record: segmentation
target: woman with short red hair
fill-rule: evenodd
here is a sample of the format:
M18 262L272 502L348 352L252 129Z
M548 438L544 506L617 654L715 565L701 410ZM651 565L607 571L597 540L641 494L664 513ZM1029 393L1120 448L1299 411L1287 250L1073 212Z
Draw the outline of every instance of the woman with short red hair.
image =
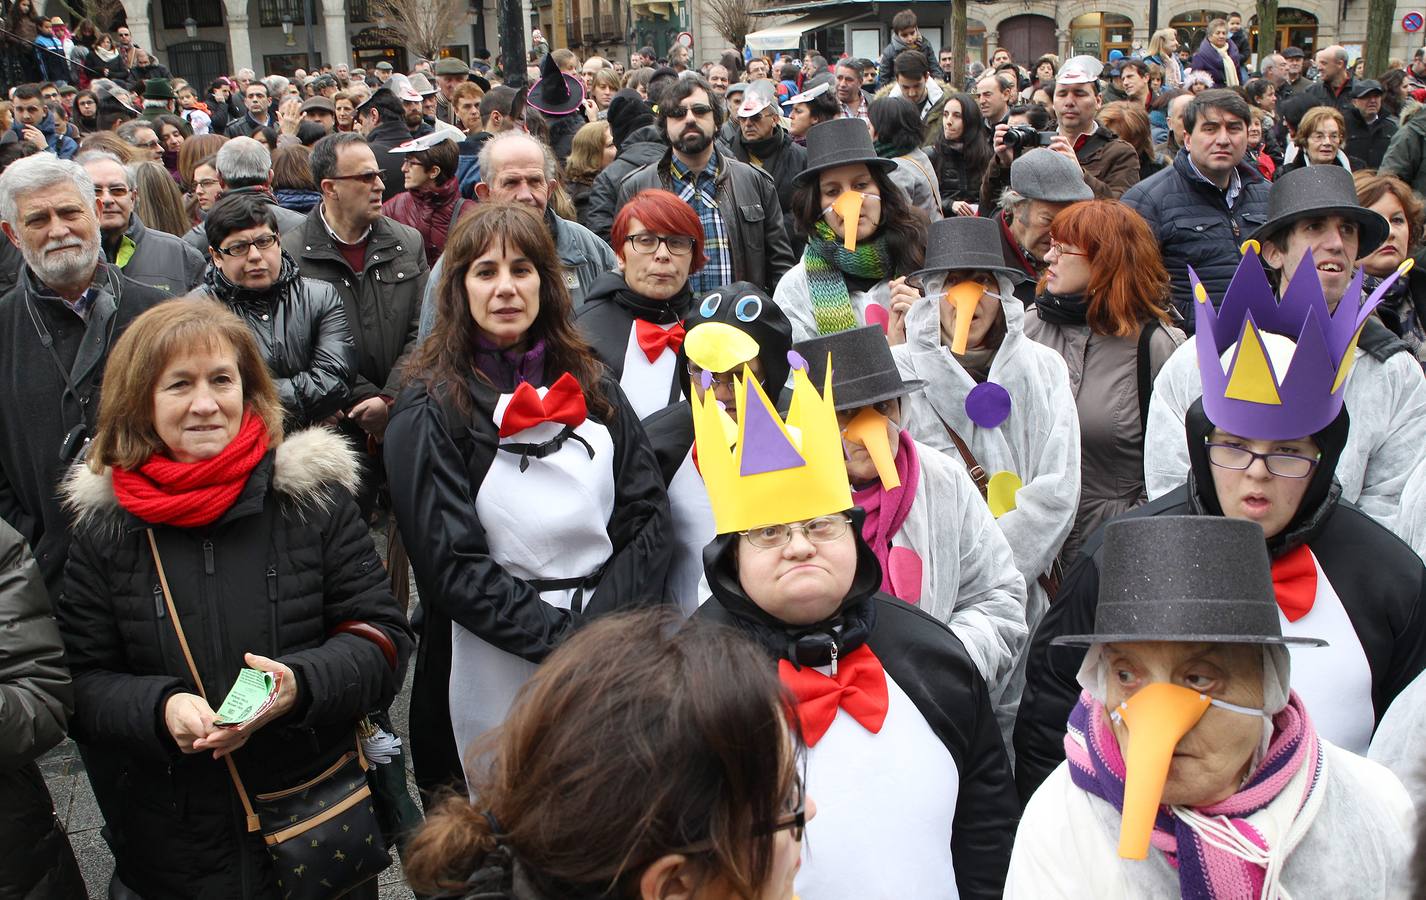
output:
M1074 526L1061 551L1061 560L1071 564L1084 540L1106 520L1144 502L1143 439L1151 385L1160 368L1185 337L1171 322L1167 274L1154 236L1142 218L1117 200L1095 200L1076 203L1057 214L1051 226L1051 244L1035 305L1025 312L1025 336L1057 351L1066 361L1078 411L1081 441L1081 494Z

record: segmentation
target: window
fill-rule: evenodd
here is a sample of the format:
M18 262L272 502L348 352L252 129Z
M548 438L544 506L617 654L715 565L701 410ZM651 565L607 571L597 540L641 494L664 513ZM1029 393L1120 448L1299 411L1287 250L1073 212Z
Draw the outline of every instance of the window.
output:
M372 22L374 18L369 0L348 0L347 5L347 17L349 22L356 23L363 23Z
M221 27L224 23L221 5L203 0L162 0L161 8L163 27L171 29L183 29L186 18L193 18L199 27Z
M259 13L260 27L273 27L282 26L283 16L288 16L294 24L300 25L304 24L304 11L305 3L300 0L259 0Z

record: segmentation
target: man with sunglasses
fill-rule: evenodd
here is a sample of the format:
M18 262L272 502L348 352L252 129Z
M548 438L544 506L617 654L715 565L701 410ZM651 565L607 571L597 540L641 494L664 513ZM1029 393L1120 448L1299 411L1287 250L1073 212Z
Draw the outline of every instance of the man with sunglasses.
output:
M75 161L84 167L94 185L103 249L106 259L124 273L127 278L152 286L170 295L185 294L200 282L205 263L202 257L193 247L177 236L147 227L135 212L138 199L132 171L114 155L102 150L92 150L79 153Z
M384 436L389 408L401 385L401 364L416 342L421 301L429 271L421 235L413 228L381 215L385 175L367 139L354 131L327 135L314 145L309 165L323 198L301 226L282 234L282 249L296 260L301 276L329 283L340 294L356 349L356 372L349 406L342 412L338 427L357 447L374 449ZM364 512L371 513L382 468L363 452L363 483L357 498Z
M793 235L792 200L795 176L807 166L807 154L805 146L797 144L784 126L779 106L769 83L760 83L747 90L736 114L739 129L728 143L733 156L739 160L759 168L773 178L776 187L785 229L794 254L800 257L806 239Z
M669 190L690 205L698 215L705 233L704 250L709 262L689 280L695 296L732 281L748 281L769 292L796 262L783 221L776 187L770 175L717 150L714 139L723 123L723 107L704 78L695 76L679 79L664 89L658 105L657 122L670 146L661 159L635 170L620 183L618 209L642 190L654 188Z
M204 224L209 243L211 261L195 294L221 302L241 318L253 333L278 390L288 430L303 429L326 419L347 406L356 372L356 351L340 296L331 284L300 276L296 262L279 244L278 225L271 203L251 194L234 194L222 198L211 208Z
M1202 378L1203 392L1186 411L1180 435L1191 469L1174 490L1125 516L1218 516L1258 523L1267 545L1282 634L1325 638L1329 645L1294 658L1292 685L1322 737L1348 751L1365 755L1379 721L1394 699L1426 668L1426 568L1406 544L1345 497L1341 478L1360 417L1340 379L1369 363L1351 326L1367 321L1381 297L1348 296L1347 326L1320 330L1316 297L1300 288L1279 298L1269 286L1260 265L1279 261L1265 249L1262 259L1249 248L1224 295L1200 296L1193 309L1199 321L1195 338L1184 345ZM1083 654L1049 647L1056 636L1093 633L1105 529L1090 538L1034 636L1027 661L1027 683L1014 736L1018 784L1023 800L1064 757L1065 721L1081 690L1076 677ZM1242 610L1224 605L1222 615L1232 618ZM1314 277L1310 268L1297 273L1294 279Z

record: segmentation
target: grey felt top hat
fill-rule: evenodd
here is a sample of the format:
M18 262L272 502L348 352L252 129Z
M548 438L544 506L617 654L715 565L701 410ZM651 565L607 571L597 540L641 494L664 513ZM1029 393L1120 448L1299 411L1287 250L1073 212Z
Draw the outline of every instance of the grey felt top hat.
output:
M904 380L901 376L887 341L886 333L880 326L870 325L863 327L817 337L796 343L793 348L807 360L809 378L814 386L820 387L825 383L827 358L831 355L834 404L837 411L853 409L904 396L923 387L926 382L918 380Z
M1145 641L1231 643L1324 646L1325 640L1282 636L1268 555L1261 527L1253 522L1214 516L1147 516L1117 520L1106 524L1099 573L1099 593L1094 633L1054 637L1051 644L1086 644Z
M1261 243L1271 236L1281 232L1303 218L1334 215L1344 216L1357 222L1360 229L1357 258L1364 258L1375 250L1387 237L1389 230L1386 220L1379 213L1362 206L1358 200L1352 174L1339 165L1312 165L1291 171L1279 177L1272 185L1269 193L1268 220L1252 234L1251 238Z
M976 270L989 271L1009 277L1014 282L1024 281L1027 276L1022 270L1007 265L1002 254L1000 226L995 219L977 217L955 216L931 223L928 232L926 253L923 268L914 274L918 276L952 270Z
M794 177L794 182L800 184L808 181L817 173L825 169L856 163L863 163L871 167L879 167L888 172L897 167L895 160L881 158L875 152L867 122L858 118L838 118L814 125L808 131L806 137L807 160L805 168Z

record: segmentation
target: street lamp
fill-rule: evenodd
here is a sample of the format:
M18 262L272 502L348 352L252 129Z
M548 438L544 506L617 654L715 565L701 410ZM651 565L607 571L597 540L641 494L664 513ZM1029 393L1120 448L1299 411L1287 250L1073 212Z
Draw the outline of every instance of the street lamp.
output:
M198 23L191 15L184 20L183 24L186 35L190 39L195 39L198 34Z
M295 40L293 34L293 19L290 13L284 13L281 18L282 30L285 36L285 41L287 47L295 46Z

